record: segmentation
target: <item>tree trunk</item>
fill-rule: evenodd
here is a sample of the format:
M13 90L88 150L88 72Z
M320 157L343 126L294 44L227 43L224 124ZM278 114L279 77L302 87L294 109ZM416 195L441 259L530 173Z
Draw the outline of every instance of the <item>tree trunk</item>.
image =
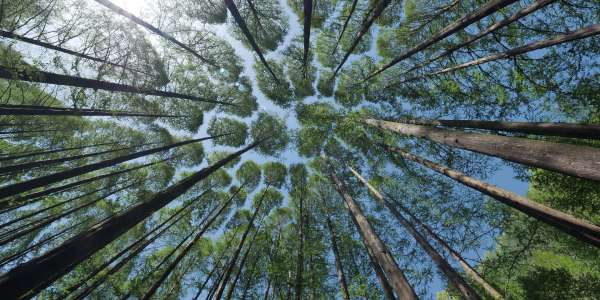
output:
M254 243L256 237L258 233L258 228L254 233L252 238L246 250L242 256L240 263L233 281L230 286L226 296L226 300L230 300L232 297L236 287L237 283L242 272L245 266L246 261Z
M381 267L375 260L370 249L367 248L367 254L369 258L370 263L375 273L376 277L380 283L382 289L386 300L396 300L393 289L386 277Z
M130 71L144 74L151 75L145 72L131 68L121 64L113 63L104 59L99 58L57 46L48 43L33 39L10 32L2 30L0 30L0 36L7 38L9 38L23 42L42 47L60 52L82 58L101 63L125 69Z
M415 46L404 52L376 71L367 76L367 77L363 82L367 81L396 64L427 48L437 42L442 40L447 37L490 15L503 8L518 1L516 0L491 0L475 11L468 14L450 24L434 34L429 38Z
M261 22L260 17L252 1L253 0L246 0L247 3L257 23L259 28L262 32L266 34L267 33L263 26Z
M250 44L259 57L260 60L276 82L279 84L280 82L268 64L254 38L240 14L233 0L224 0L225 4L235 21L240 28Z
M463 269L466 274L474 281L478 283L491 298L496 299L505 299L500 292L483 278L458 252L453 249L442 239L428 226L425 224L413 214L405 207L396 201L395 200L395 204L399 206L401 210L405 213L419 226L425 229L428 235L435 240L455 259L456 259Z
M149 145L149 143L139 145L120 148L78 155L46 160L29 162L15 165L11 165L3 167L0 167L0 176L6 175L38 168L60 163L92 157L110 153L119 152L119 151L128 150L144 146Z
M262 299L267 300L269 299L269 295L271 286L271 282L270 278L267 282L267 286L264 294L264 298Z
M411 154L401 149L393 147L385 146L386 151L392 153L396 153L406 159L416 162L465 185L481 192L532 217L537 219L587 243L600 247L600 227L573 216L548 207L526 198L468 176L456 170L448 168L430 161Z
M310 45L310 39L311 23L313 7L313 0L304 0L304 26L303 35L304 43L303 66L306 68L308 60L308 56Z
M130 172L139 169L157 164L171 159L174 157L170 157L150 163L134 167L127 169L93 177L86 179L67 184L52 188L46 189L42 191L21 196L17 198L3 201L0 202L0 214L39 201L41 197L59 192L68 190L81 185L91 182Z
M332 56L335 55L336 52L340 41L341 40L349 22L355 10L358 0L353 0L350 9L349 14L345 21L344 22L343 26L340 32L340 34L334 46L333 50L331 54Z
M53 107L30 105L20 105L2 104L0 107L0 115L38 116L98 116L121 117L138 117L161 118L182 118L187 116L161 114L150 114L138 112L133 112L110 110L76 108L57 107Z
M372 227L358 205L346 191L342 183L338 178L330 165L329 176L336 190L343 199L346 206L353 219L366 247L372 251L374 259L382 268L391 282L390 282L396 293L401 299L418 299L413 289L398 266L395 260L383 242Z
M56 173L40 177L6 186L0 188L0 199L6 198L12 196L40 187L95 171L101 169L113 166L120 163L171 149L185 145L217 137L218 136L209 137L184 141L164 146L141 151L126 155L102 161Z
M220 282L218 286L215 295L216 300L220 300L224 292L225 287L237 262L237 260L244 245L246 238L253 226L254 222L258 214L263 202L264 197L269 186L267 185L267 189L263 193L253 214L249 221L248 225L241 238L240 242L233 255L230 263L225 271L223 279Z
M556 136L572 138L600 139L600 125L590 124L559 123L543 122L522 122L500 121L470 120L430 120L408 119L397 121L401 123L418 125L439 126L478 129L511 132L540 135L545 136Z
M165 206L188 190L194 185L242 154L260 144L264 140L259 140L223 159L218 162L195 173L173 185L165 190L154 195L148 201L140 202L123 212L111 218L105 222L86 231L69 240L58 247L11 270L0 277L0 288L6 298L26 298L31 297L63 275L71 270L78 264L92 255L155 212Z
M299 231L298 238L299 246L297 256L296 268L295 289L295 296L296 300L302 300L302 276L304 264L304 239L305 241L304 224L303 197L304 193L301 191L299 199Z
M212 103L224 105L235 105L231 103L207 99L201 97L166 91L148 89L116 83L61 74L47 72L39 70L35 70L32 74L22 70L10 69L0 65L0 78L11 80L17 80L33 82L60 85L103 90L114 92L121 92L134 93L144 95L157 96L184 99L194 101Z
M365 16L366 20L362 25L361 28L357 34L350 47L344 56L342 60L332 75L331 80L335 77L346 61L355 49L361 40L363 36L367 33L374 22L383 12L383 11L391 2L391 0L377 0L374 7L372 16Z
M215 63L207 59L202 56L197 52L188 46L174 38L174 37L164 32L152 25L144 21L111 2L107 0L94 0L104 6L108 8L114 12L119 14L127 18L133 22L139 25L180 47L189 52L203 62L214 67L217 67Z
M331 223L331 220L329 216L326 217L327 225L330 236L332 250L334 254L335 261L336 271L340 285L340 289L342 293L344 300L350 300L349 292L343 268L341 261L337 244L337 240L335 232Z
M36 152L32 152L23 154L22 152L18 154L20 155L7 154L11 156L0 157L0 162L4 161L13 160L39 155L55 153L68 151L73 150L79 150L94 147L109 145L114 145L120 143L118 142L110 142L108 143L102 143L90 145L81 146L64 148L49 150Z
M159 278L146 293L142 298L144 300L148 300L153 296L160 286L164 281L181 261L189 252L193 247L200 239L203 235L210 227L213 223L229 205L235 197L244 186L240 186L235 192L208 221L204 224L200 230L196 235L193 240L189 242L186 246L175 259L163 272ZM208 217L215 211L220 207L216 206L207 216Z
M381 193L371 185L355 170L352 167L348 166L349 170L357 177L362 184L366 186L373 196L384 206L388 208L400 224L412 235L415 240L430 257L447 278L450 283L461 293L463 299L481 299L471 287L434 248L429 243L426 238L422 236L412 224L400 214L400 212L385 199Z
M511 16L495 23L486 29L465 41L450 47L441 54L420 64L414 66L408 70L401 73L400 76L407 74L422 67L430 64L444 57L446 57L458 50L471 44L477 41L483 37L491 33L501 29L530 14L556 1L557 0L538 0L530 5L521 9Z
M533 167L541 168L595 181L600 181L600 149L588 146L556 143L529 139L478 133L474 133L444 129L427 126L406 124L372 119L366 119L363 123L382 129L390 130L400 134L423 138L442 144L501 158Z

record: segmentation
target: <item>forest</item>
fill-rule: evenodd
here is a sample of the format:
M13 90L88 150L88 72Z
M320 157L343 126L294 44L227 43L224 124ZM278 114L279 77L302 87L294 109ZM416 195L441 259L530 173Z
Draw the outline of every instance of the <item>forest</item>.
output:
M600 0L12 0L0 0L0 299L262 299L437 299L600 299Z

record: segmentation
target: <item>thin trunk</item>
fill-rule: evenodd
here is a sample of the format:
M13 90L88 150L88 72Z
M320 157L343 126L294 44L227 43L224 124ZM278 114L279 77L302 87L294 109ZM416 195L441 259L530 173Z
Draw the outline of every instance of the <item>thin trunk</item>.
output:
M374 22L383 12L383 11L391 2L391 0L378 0L375 5L371 16L365 16L366 20L362 25L360 29L342 60L332 75L331 80L335 77L346 61L361 41L362 37L367 33Z
M600 181L600 149L588 146L558 143L522 138L510 137L488 134L459 131L427 126L398 123L373 119L365 119L364 123L381 129L393 131L397 133L427 139L431 141L449 146L477 152L530 166L544 169L591 180Z
M182 118L187 116L162 114L150 114L138 112L132 112L112 110L91 109L77 108L55 107L28 105L20 105L2 104L0 107L0 115L38 116L98 116L121 117L138 117L161 118Z
M363 82L368 80L407 58L427 48L437 42L440 41L449 36L488 16L503 8L518 1L516 0L491 0L475 11L468 14L450 24L434 34L429 38L415 46L404 52L376 71L367 76L367 77Z
M349 292L341 260L339 253L336 234L331 223L331 219L328 215L326 219L331 241L331 245L335 260L336 271L340 285L340 289L345 300L350 300Z
M308 60L308 56L310 45L310 38L311 24L313 8L313 0L304 0L304 28L303 33L304 45L303 66L306 68Z
M376 189L371 185L355 170L352 167L348 166L349 169L353 174L371 193L383 206L387 207L401 225L412 235L415 240L430 257L447 278L451 285L461 293L463 299L468 299L472 300L477 299L481 299L471 287L442 256L437 251L417 230L407 219L402 216L398 210Z
M247 3L256 21L259 28L262 32L266 34L267 33L263 26L261 22L260 17L252 1L253 0L246 0Z
M463 269L466 274L474 281L478 283L491 298L496 299L504 299L501 293L483 278L458 252L453 249L442 239L428 226L425 224L413 214L405 207L396 201L395 203L399 206L401 210L409 216L416 224L425 229L428 235L436 241L455 259L456 259Z
M264 297L263 299L266 300L270 299L269 298L270 291L271 285L271 280L270 278L267 282L267 286L265 290Z
M556 0L538 0L530 5L521 9L511 16L495 23L479 33L465 41L450 47L441 54L422 63L416 65L399 75L401 76L437 61L441 58L449 56L456 51L473 43L491 33L501 29L530 14L552 3L556 2Z
M148 143L144 144L102 151L90 153L59 158L46 160L29 162L15 165L11 165L3 167L0 167L0 176L25 171L42 167L46 167L50 165L92 157L121 151L133 149L147 145Z
M223 159L218 162L191 175L161 192L157 193L147 201L140 202L123 212L113 217L102 224L80 234L64 243L60 246L9 271L0 277L0 287L6 298L28 298L33 296L92 255L155 212L165 206L224 165L235 159L247 151L252 149L265 140L259 140Z
M0 158L0 162L4 161L13 160L34 156L48 154L68 151L73 150L79 150L94 147L109 145L114 145L120 143L118 142L111 142L107 143L102 143L90 145L81 146L65 148L35 152L27 153L25 154L21 153L18 155L8 154L9 156Z
M470 120L430 120L408 119L398 121L398 123L402 123L418 125L439 126L488 130L510 132L549 136L558 136L572 138L600 139L600 125L590 124L561 123L541 122L522 122L500 121Z
M305 237L304 228L304 220L303 201L303 197L304 193L303 190L300 194L299 213L299 231L298 238L299 246L297 256L296 268L295 289L296 295L295 293L295 298L298 300L302 299L302 276L304 264L304 241Z
M371 251L376 262L381 266L395 291L398 296L402 299L418 299L412 287L409 283L393 257L383 242L368 221L362 210L350 195L346 192L342 183L338 178L330 165L329 176L336 190L343 199L346 206L353 219L366 247Z
M386 277L381 267L375 260L372 254L371 250L367 249L367 255L368 255L371 266L375 273L376 277L380 283L382 289L386 300L396 300L393 289Z
M95 57L64 48L57 46L41 41L33 39L10 32L2 30L0 30L0 36L7 38L9 38L23 42L42 47L60 52L78 57L105 64L121 68L135 72L150 75L152 75L145 72L131 68L121 64L113 63L104 59Z
M122 156L83 166L52 174L40 177L6 186L0 188L0 199L6 198L12 196L57 182L92 172L101 169L113 166L123 162L146 156L152 154L161 152L188 144L214 138L213 136L204 138L189 140L151 149L145 150Z
M358 0L353 0L350 9L349 13L345 21L344 22L342 29L338 38L334 46L333 50L331 54L332 56L336 53L339 43L343 36L346 30L348 24L355 10Z
M230 300L232 297L236 287L238 281L241 274L244 269L246 261L254 243L256 237L258 233L258 228L254 233L252 238L245 252L242 256L240 263L233 281L229 287L229 289L226 296L226 300Z
M216 210L217 212L204 224L200 230L196 235L193 240L189 242L186 246L175 259L163 272L160 277L156 280L152 286L141 299L148 300L153 296L160 286L188 253L210 227L213 223L229 205L235 197L244 186L240 186L230 198L219 208L219 206L215 206L215 208L207 215L210 216Z
M594 246L600 247L600 227L573 216L548 207L513 193L468 176L461 172L446 167L414 155L395 147L384 146L385 150L391 153L396 153L404 158L418 163L459 182L494 198L499 201L543 222L555 227L560 230Z
M252 34L247 27L247 26L240 14L235 3L231 0L224 0L225 4L235 21L240 28L250 44L259 57L259 58L268 71L276 82L279 84L280 82L268 64L261 51Z
M94 270L76 284L69 287L66 290L71 293L75 291L85 284L90 282L92 278L116 261L125 254L131 250L133 251L118 264L109 269L103 276L87 286L85 290L77 296L83 296L87 295L106 280L109 276L118 270L124 263L128 261L171 227L184 217L191 211L181 214L189 207L196 202L195 201L191 201L179 209L175 213L155 227L150 231L112 257ZM198 199L211 189L209 188L196 198ZM175 220L165 227L164 226L174 219ZM150 238L151 235L158 231L159 232Z
M247 237L254 224L256 218L262 205L264 197L269 187L268 184L261 197L255 210L241 238L240 242L233 255L230 263L225 271L223 278L218 285L217 290L215 294L215 299L220 300L221 299L225 290L225 287L237 262L237 260L243 247Z
M101 196L93 200L55 215L39 219L25 225L14 231L9 232L1 237L0 238L0 247L28 234L34 232L43 228L60 219L61 218L81 210L90 206L108 197L133 186L138 183L134 182L124 187L115 190Z
M11 80L17 80L33 82L60 85L111 91L112 92L123 92L140 94L144 95L157 96L174 98L225 105L235 105L231 103L207 99L197 96L189 95L173 92L149 89L116 83L67 75L65 75L37 70L33 72L28 72L0 66L0 78Z
M0 134L7 135L15 134L13 135L15 135L27 133L41 133L54 132L65 131L62 129L38 129L34 130L24 130L4 131L0 131Z
M167 158L146 164L115 172L97 176L82 180L67 184L52 188L46 189L42 191L24 195L14 199L7 200L0 202L0 214L39 201L41 197L53 194L57 192L65 191L84 184L95 181L130 172L139 169L167 161L173 158L173 156Z
M123 9L110 1L106 0L94 0L104 6L108 8L114 12L119 14L127 18L133 22L139 25L180 47L189 52L203 62L212 66L217 67L215 63L210 60L205 58L196 51L191 48L183 43L179 41L172 36L164 32L152 25L146 22Z

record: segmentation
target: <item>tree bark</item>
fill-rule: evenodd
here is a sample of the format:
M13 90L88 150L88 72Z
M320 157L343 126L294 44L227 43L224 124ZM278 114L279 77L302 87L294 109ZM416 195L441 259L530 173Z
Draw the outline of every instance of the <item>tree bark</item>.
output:
M401 76L418 69L442 58L448 56L456 51L473 43L491 33L501 29L530 14L552 3L556 2L556 0L538 0L530 5L521 9L511 16L495 23L479 33L465 41L450 47L441 54L422 63L416 65L399 75Z
M80 108L53 107L30 105L22 105L0 104L0 115L38 116L98 116L121 117L137 117L160 118L182 118L187 116L162 114L150 114L138 112L132 112L113 110L90 109Z
M402 299L418 299L411 285L410 285L386 246L372 227L358 205L346 191L342 183L338 178L331 167L329 173L330 178L336 190L340 195L344 201L345 205L352 217L366 247L372 251L374 258L384 271L389 279L392 286L397 295Z
M376 76L396 64L427 48L437 42L457 32L505 7L514 3L518 0L491 0L473 12L467 14L461 18L450 24L434 34L429 38L415 46L404 52L376 71L367 76L367 78L362 82L365 82Z
M341 260L339 253L336 234L331 223L331 220L329 216L327 216L327 227L330 235L332 251L333 251L335 260L336 271L340 285L340 289L345 300L350 300L349 292Z
M184 193L197 183L245 152L254 148L265 140L259 140L240 150L230 155L216 163L197 172L182 180L163 191L156 194L147 201L141 202L111 218L105 222L82 233L64 243L60 246L9 271L0 277L0 287L5 297L22 299L31 297L63 275L71 270L78 264L92 255L155 212L168 204L173 200Z
M303 207L304 185L302 191L299 196L299 231L298 238L299 246L297 256L296 267L295 290L295 296L296 300L302 300L302 291L303 287L302 285L304 262L304 242L305 238L304 227L304 214Z
M465 185L481 192L532 217L537 219L589 244L600 247L600 227L566 213L553 209L526 198L476 179L468 176L456 170L451 169L414 155L398 148L387 146L383 148L390 153L395 153L406 159L416 162Z
M588 146L556 143L523 138L509 137L487 134L458 131L419 125L405 124L373 119L365 119L364 123L377 128L393 131L400 134L423 138L442 144L501 158L510 161L520 163L525 165L562 173L569 175L596 181L600 181L600 149Z
M82 58L101 63L125 69L131 71L144 74L149 75L148 73L138 70L131 68L121 64L113 63L104 59L95 57L64 48L57 46L48 43L33 39L10 32L2 30L0 30L0 36L7 38L9 38L23 42L42 47L60 52Z
M103 143L73 147L63 148L43 151L33 152L23 154L22 152L18 154L20 155L8 154L6 154L11 156L0 157L0 162L4 161L13 160L39 155L55 153L68 151L73 150L79 150L94 147L109 145L114 145L120 143L118 142L110 142L108 143Z
M258 228L254 233L252 238L246 250L242 256L240 263L233 281L230 286L226 296L226 300L230 300L232 297L236 286L240 276L245 266L246 261L254 243L256 237L258 233Z
M310 47L310 39L311 23L313 8L313 0L303 0L304 16L304 26L303 33L304 47L303 62L303 66L306 68L308 60L308 55Z
M218 136L189 140L151 149L145 150L122 156L83 166L44 176L6 186L0 188L0 199L6 198L12 196L40 187L88 173L94 171L112 166L120 163L171 149L185 145L213 138Z
M402 123L418 125L439 126L478 129L519 133L531 134L547 136L556 136L572 138L600 139L600 125L590 124L559 123L545 122L522 122L500 121L472 120L430 120L409 119L396 121Z
M203 235L210 227L215 220L221 215L224 210L228 207L235 197L244 186L240 186L230 198L219 208L219 206L215 206L215 208L207 215L210 216L214 211L218 210L201 228L192 241L189 242L186 246L169 266L165 269L161 275L155 282L142 298L144 300L148 300L153 296L160 286L164 281L181 261L189 252L193 247L200 239Z
M337 49L340 41L342 39L343 35L345 32L348 24L355 10L358 0L353 0L350 9L349 14L344 23L340 32L340 34L334 46L333 50L331 54L332 56L335 55Z
M386 277L381 267L375 260L373 256L371 250L367 249L367 254L369 258L370 263L375 273L376 277L380 283L382 289L386 300L396 300L393 289Z
M139 25L180 47L189 52L203 62L214 67L217 67L215 63L210 60L205 58L196 51L191 48L183 43L179 41L172 36L164 32L152 25L146 22L123 9L110 1L106 0L94 0L104 6L108 8L114 12L123 16L127 18L133 22Z
M254 221L256 218L262 205L265 194L269 187L268 185L266 189L263 193L257 206L254 211L252 216L248 223L248 225L241 238L240 242L233 255L230 263L225 271L223 278L220 282L218 286L214 297L218 300L220 300L223 295L226 285L236 264L237 264L237 260L244 245L246 239L250 231L254 225Z
M407 219L402 216L398 210L376 189L371 185L355 170L352 167L348 166L349 169L353 174L360 181L383 206L387 207L397 220L413 237L421 247L430 257L447 278L450 283L461 293L463 299L471 299L469 300L481 299L471 287L442 256L435 249Z
M24 81L77 87L111 91L112 92L124 92L145 95L166 97L190 100L194 101L236 106L234 104L227 102L206 99L201 97L166 91L148 89L122 84L104 81L54 73L36 70L31 74L22 70L16 70L0 66L0 78L11 80L19 80Z
M270 67L265 59L261 50L255 40L252 34L247 27L246 23L241 16L233 0L224 0L225 4L235 21L240 28L250 44L259 57L260 60L276 82L279 84L280 82L279 80Z
M335 77L346 61L355 49L361 40L363 36L367 33L374 22L383 12L383 11L391 2L391 0L377 0L374 7L372 16L365 16L366 20L362 25L361 28L357 34L350 47L344 56L342 60L332 75L331 80Z

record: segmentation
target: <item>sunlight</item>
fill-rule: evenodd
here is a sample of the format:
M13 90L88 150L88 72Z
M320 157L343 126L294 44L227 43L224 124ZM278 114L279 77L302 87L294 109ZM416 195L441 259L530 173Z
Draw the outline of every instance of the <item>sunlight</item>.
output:
M112 0L112 2L120 7L133 14L137 16L139 16L142 9L146 5L147 1L145 0Z

